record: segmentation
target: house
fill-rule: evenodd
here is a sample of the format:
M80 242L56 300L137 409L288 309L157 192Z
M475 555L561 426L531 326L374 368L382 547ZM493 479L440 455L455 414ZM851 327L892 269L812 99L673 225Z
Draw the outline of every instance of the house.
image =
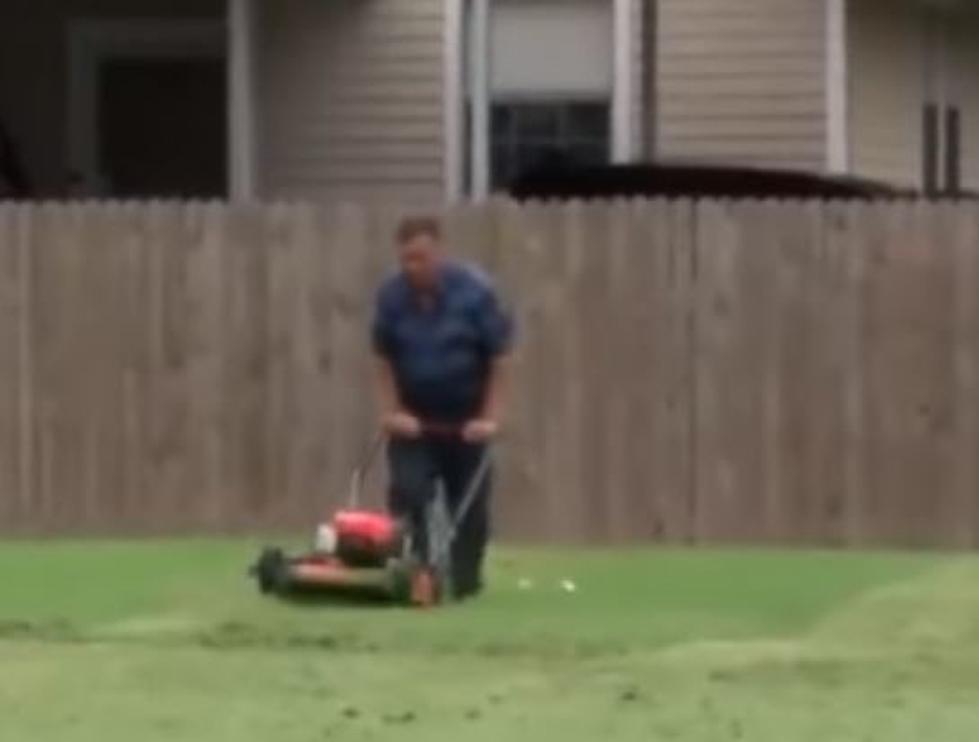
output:
M659 160L776 167L866 178L936 193L979 186L979 3L949 0L45 0L5 0L0 9L0 116L40 196L79 194L126 197L166 195L280 198L379 198L433 202L485 195L528 167L556 154L586 164Z

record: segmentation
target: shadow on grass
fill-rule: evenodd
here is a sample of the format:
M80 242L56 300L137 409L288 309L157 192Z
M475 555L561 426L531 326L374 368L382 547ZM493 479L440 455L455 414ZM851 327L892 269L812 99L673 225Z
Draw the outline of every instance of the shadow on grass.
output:
M0 622L0 641L26 641L51 642L56 641L65 643L70 642L78 642L82 640L82 636L73 625L65 621L34 622L25 620L8 620Z
M286 590L263 594L264 599L275 601L302 609L317 610L329 609L334 610L361 611L366 609L375 610L411 610L411 606L378 589L344 587L344 588L333 587L329 588L310 586L293 586Z

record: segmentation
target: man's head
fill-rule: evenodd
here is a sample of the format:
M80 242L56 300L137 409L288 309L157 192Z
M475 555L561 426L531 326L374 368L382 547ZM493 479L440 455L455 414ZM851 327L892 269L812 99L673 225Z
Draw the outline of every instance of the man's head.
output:
M437 218L429 216L419 216L405 219L400 223L396 235L400 262L403 273L411 286L420 291L432 290L437 284L441 259L441 244L442 234L440 222Z

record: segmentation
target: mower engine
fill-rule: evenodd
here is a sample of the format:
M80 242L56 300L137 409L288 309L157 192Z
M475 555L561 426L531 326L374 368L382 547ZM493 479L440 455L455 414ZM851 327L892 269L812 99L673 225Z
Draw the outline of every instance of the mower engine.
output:
M341 511L334 516L332 522L320 526L316 533L315 551L322 556L334 557L347 566L355 568L383 568L390 560L402 557L408 550L408 532L400 521L389 514L365 511Z

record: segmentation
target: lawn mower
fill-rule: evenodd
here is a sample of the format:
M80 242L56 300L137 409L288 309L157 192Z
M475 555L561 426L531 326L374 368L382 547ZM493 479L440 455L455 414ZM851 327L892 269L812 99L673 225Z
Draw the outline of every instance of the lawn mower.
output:
M490 469L491 451L487 448L454 514L449 512L443 483L436 481L435 496L426 508L424 518L425 534L413 533L409 522L383 510L367 509L361 506L362 493L367 476L386 440L385 434L378 434L371 442L360 464L352 473L346 507L317 527L312 548L305 554L290 557L280 548L265 548L249 571L263 594L285 597L312 596L359 597L418 607L434 606L452 595L452 546L459 526L471 508ZM460 435L457 430L426 428L425 434ZM415 548L422 543L426 548Z

